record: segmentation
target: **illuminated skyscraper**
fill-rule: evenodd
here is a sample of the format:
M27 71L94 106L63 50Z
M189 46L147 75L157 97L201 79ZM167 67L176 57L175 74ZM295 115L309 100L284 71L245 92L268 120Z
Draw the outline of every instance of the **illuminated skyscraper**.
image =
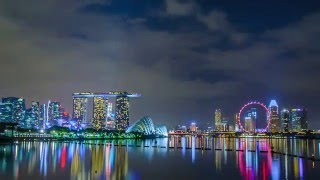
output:
M11 103L0 103L0 122L12 122L13 120L13 107Z
M116 129L119 130L126 130L129 126L129 97L125 96L117 96L116 99Z
M292 131L297 132L305 130L307 130L307 110L305 109L292 109L291 112L291 119L292 127Z
M256 121L257 117L257 109L255 108L251 108L251 109L247 111L247 117L253 117Z
M290 127L289 123L290 125L289 119L290 121L290 114L289 110L285 109L284 108L281 112L281 116L282 130L284 132L288 132L290 131Z
M194 133L197 132L197 128L196 123L191 123L190 128L189 126L190 132Z
M73 119L77 121L78 124L85 123L87 118L87 104L88 98L82 98L74 97L73 100Z
M40 107L40 111L39 124L39 128L41 129L45 129L45 124L47 120L47 109L46 104L42 104Z
M269 107L270 116L271 120L270 123L270 132L274 133L275 132L279 132L280 130L279 115L278 110L278 106L276 100L271 100Z
M8 104L12 104L13 112L12 117L12 122L21 123L23 123L25 116L25 111L26 109L25 104L25 100L23 98L9 97L7 98L2 98L2 103Z
M93 119L92 126L96 129L100 129L105 122L107 118L107 109L108 99L104 97L94 97L93 110Z
M235 119L235 124L234 128L235 126L234 131L237 132L239 131L239 127L238 116L239 116L237 112L234 117L235 118L234 121Z
M33 112L32 108L28 108L30 109L26 109L25 114L25 119L21 125L20 126L20 127L28 129L31 129L33 126L35 118L36 118L34 113Z
M60 109L61 105L60 102L52 101L51 103L49 100L48 107L48 119L49 123L52 123L53 125L54 121L61 119L60 114Z
M254 133L255 131L255 124L254 117L252 116L250 117L245 117L245 127L246 131L251 132L249 133Z
M36 102L32 101L31 106L32 114L34 115L32 115L34 118L32 123L32 127L36 128L37 130L40 126L40 109L39 102Z
M221 125L222 117L221 109L216 109L215 112L215 127L216 131L221 131L222 129Z

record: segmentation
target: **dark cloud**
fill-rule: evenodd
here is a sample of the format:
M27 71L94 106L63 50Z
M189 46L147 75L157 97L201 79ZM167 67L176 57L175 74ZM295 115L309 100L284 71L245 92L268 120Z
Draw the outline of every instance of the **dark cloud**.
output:
M242 103L254 99L266 102L273 98L278 98L280 105L287 106L304 105L310 110L310 124L320 126L316 118L320 104L316 101L320 88L319 83L319 33L320 27L317 23L320 19L319 13L311 12L293 23L285 24L280 28L266 29L260 33L252 33L245 31L230 20L231 18L226 12L213 8L205 13L195 1L165 1L163 7L146 10L144 16L131 9L131 14L138 14L137 16L123 15L123 10L117 12L112 8L114 2L106 1L53 1L49 0L45 3L37 1L1 1L0 6L0 66L1 96L25 96L28 101L37 100L44 102L51 98L60 101L71 111L72 92L95 91L124 90L142 93L143 98L132 100L132 119L134 120L147 114L160 123L171 125L197 120L201 124L212 123L214 108L219 107L229 116L236 112ZM99 13L84 8L93 6L100 7ZM164 25L172 21L176 25ZM152 22L162 22L156 25ZM152 11L162 13L148 13Z

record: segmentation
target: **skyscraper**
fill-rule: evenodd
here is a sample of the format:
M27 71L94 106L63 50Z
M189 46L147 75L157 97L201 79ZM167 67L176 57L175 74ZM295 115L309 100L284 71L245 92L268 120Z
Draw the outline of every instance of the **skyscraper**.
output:
M189 126L190 132L195 133L197 132L197 128L196 123L191 123L190 128Z
M60 109L61 105L60 102L53 101L48 103L49 104L48 107L49 105L48 110L48 119L50 123L54 123L52 122L59 119L61 119L60 114Z
M291 112L291 119L292 127L292 131L297 132L305 130L307 130L307 110L305 109L292 109Z
M275 133L275 132L279 132L280 131L279 120L278 106L276 100L271 100L269 107L270 117L271 118L270 123L270 132Z
M26 109L25 114L25 118L23 122L23 123L20 124L20 127L28 129L31 129L33 126L35 118L36 118L34 113L33 112L32 108L28 108L30 109Z
M5 123L13 122L13 107L11 103L0 103L0 122L7 122Z
M129 126L129 97L125 96L122 96L120 95L116 97L116 129L119 130L126 130Z
M34 118L32 125L33 127L37 129L40 128L40 109L39 102L36 102L32 101L31 106L32 111Z
M222 118L222 114L221 109L216 109L215 112L215 127L216 131L221 131L222 129L221 124Z
M255 131L255 124L254 117L252 116L250 117L245 117L245 127L246 131L251 132L249 133L254 133Z
M93 119L92 126L96 129L100 129L105 122L107 118L107 111L108 99L104 97L94 97L93 112Z
M23 98L9 97L7 98L2 98L2 103L8 104L12 104L13 111L12 116L12 122L21 123L23 123L25 116L25 109L26 111L25 100Z
M39 124L39 128L41 129L45 129L45 124L47 121L47 109L46 104L42 104L40 107L40 111Z
M235 132L239 131L239 125L238 118L239 114L237 112L234 117L235 123L235 124L234 128L235 126L234 130Z
M285 109L284 108L281 112L281 116L282 130L284 132L288 132L290 131L290 127L289 123L290 125L289 119L290 121L290 114L289 110Z
M247 117L254 117L252 118L257 119L257 109L256 108L252 108L248 110L247 113Z
M84 98L80 97L81 98L75 97L73 99L73 119L77 121L78 125L82 123L86 123L87 115L87 104L88 98Z

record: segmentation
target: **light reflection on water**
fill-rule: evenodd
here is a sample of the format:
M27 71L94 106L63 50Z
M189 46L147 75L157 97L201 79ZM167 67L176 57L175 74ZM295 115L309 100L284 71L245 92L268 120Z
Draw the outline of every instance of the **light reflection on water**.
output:
M197 177L203 177L210 178L219 176L234 179L288 179L313 178L320 175L320 166L319 162L315 162L301 158L276 154L271 154L272 146L274 151L286 153L306 157L310 157L314 154L317 159L320 153L320 142L316 140L278 139L229 138L211 138L207 137L197 138L189 136L187 137L174 137L152 140L87 141L82 143L76 142L29 142L23 141L16 144L4 145L0 145L0 177L7 179L41 179L53 177L61 177L64 179L143 179L168 178L173 179L177 178L194 179ZM160 168L162 166L166 167L166 171ZM200 150L199 148L207 148L207 150ZM194 176L188 175L191 171ZM224 151L229 148L232 151Z

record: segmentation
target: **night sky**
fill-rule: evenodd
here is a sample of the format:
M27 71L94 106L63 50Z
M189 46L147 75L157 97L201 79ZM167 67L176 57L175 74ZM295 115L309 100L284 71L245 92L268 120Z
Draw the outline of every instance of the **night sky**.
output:
M72 115L72 92L98 92L118 90L125 90L143 94L141 98L132 99L130 106L131 123L148 114L157 124L166 124L169 128L179 124L198 123L200 127L213 122L214 110L220 107L226 117L230 118L248 101L257 100L269 105L270 99L276 99L280 107L304 107L308 109L309 126L311 129L320 128L320 6L319 0L290 1L254 0L250 1L212 0L185 1L173 0L108 0L0 0L0 97L21 96L26 99L29 107L32 100L44 103L49 100L60 101Z

